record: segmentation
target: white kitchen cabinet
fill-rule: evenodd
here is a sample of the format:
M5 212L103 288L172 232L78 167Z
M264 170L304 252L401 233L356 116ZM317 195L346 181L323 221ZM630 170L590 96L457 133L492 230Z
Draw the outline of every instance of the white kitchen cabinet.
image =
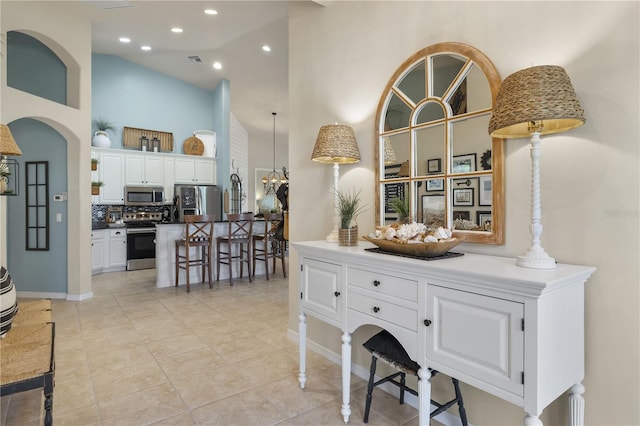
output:
M92 255L92 274L102 273L103 272L105 257L105 230L94 230L91 235Z
M123 182L124 168L124 158L123 154L114 152L103 152L100 156L100 164L99 162L101 180L104 184L100 189L100 202L103 204L121 204L124 200L124 186Z
M342 280L341 267L339 264L307 259L302 262L300 290L301 292L301 302L305 309L314 313L315 316L321 317L327 322L339 326L342 320L341 309L344 298L342 295Z
M122 227L117 229L110 229L106 232L108 235L108 262L104 264L105 271L121 271L126 270L127 250L126 230Z
M208 184L215 184L215 161L213 158L205 157L196 158L185 156L175 158L174 168L175 183Z
M125 154L125 181L127 185L145 185L164 186L163 173L164 162L162 157L158 155L140 153L142 154Z
M301 257L299 335L300 357L299 385L304 388L306 381L306 316L310 315L342 329L342 416L347 423L350 415L351 334L359 327L370 324L386 329L398 339L408 353L421 367L418 373L419 425L429 424L429 403L431 395L430 370L436 370L523 408L526 414L524 424L541 425L539 416L548 405L569 390L570 425L576 426L584 423L584 289L584 284L594 271L593 267L562 264L551 270L528 269L516 266L515 259L466 253L460 257L429 261L368 252L372 245L362 242L356 247L343 247L324 241L291 243Z

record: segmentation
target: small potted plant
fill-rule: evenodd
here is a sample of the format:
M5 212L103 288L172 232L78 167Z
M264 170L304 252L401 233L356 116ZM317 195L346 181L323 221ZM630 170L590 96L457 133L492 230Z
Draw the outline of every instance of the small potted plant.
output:
M360 191L342 192L338 191L337 195L338 205L338 211L340 218L340 226L338 230L338 244L344 246L353 246L357 245L358 231L356 220L358 214L364 211L364 206L361 205L360 195Z
M91 169L92 171L96 171L97 169L97 165L99 161L98 159L94 158L92 158L91 161Z
M103 186L103 182L99 181L95 181L91 182L91 194L94 195L99 195L100 191L100 187Z
M113 123L105 119L101 118L97 118L92 121L92 125L94 130L94 136L92 140L92 145L96 147L107 148L111 146L111 142L110 140L108 130L115 130L115 127Z
M389 206L398 216L398 223L409 223L410 219L409 205L406 199L398 197L393 197L389 202Z

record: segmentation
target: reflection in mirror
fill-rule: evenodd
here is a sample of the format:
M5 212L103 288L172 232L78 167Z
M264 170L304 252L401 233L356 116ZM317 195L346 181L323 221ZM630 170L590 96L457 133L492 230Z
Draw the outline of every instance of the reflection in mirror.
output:
M503 140L489 137L487 130L493 103L500 86L500 78L489 59L473 47L459 43L440 43L423 49L405 61L396 71L382 94L378 109L376 125L378 130L377 149L378 166L376 170L377 178L376 222L387 225L397 219L389 204L390 197L400 194L406 198L411 210L410 219L427 224L431 229L440 226L454 229L454 236L465 241L495 244L503 244L504 213L503 186ZM386 159L385 140L395 153L395 165Z
M389 131L408 127L411 114L411 108L398 96L394 92L389 101L385 116L385 131Z
M472 153L478 157L487 150L491 150L492 138L487 132L482 131L488 128L488 124L490 119L490 114L486 114L481 116L477 116L472 118L454 121L451 124L451 153L454 157ZM477 163L468 171L475 171L481 169Z
M400 218L398 213L392 206L393 199L398 199L406 201L408 197L409 189L408 182L394 182L384 184L383 187L384 200L383 201L384 205L383 224L389 224L398 221ZM389 176L394 175L396 171L400 169L400 165L394 165L396 166L385 168L390 171Z
M441 120L445 118L445 112L440 104L436 102L426 102L422 108L419 112L416 120L416 124L421 124L428 123L432 121Z
M433 96L441 98L449 88L455 81L458 74L464 66L466 62L466 58L454 55L441 54L431 58L432 68L432 78L430 79L432 86L432 92Z
M414 66L412 70L408 72L398 85L398 89L409 99L415 104L416 104L425 99L426 94L425 85L425 61L423 59Z
M430 174L434 174L443 173L442 163L445 156L444 145L445 137L445 125L442 123L436 125L415 130L415 144L416 152L415 156L416 160L416 175L423 176Z

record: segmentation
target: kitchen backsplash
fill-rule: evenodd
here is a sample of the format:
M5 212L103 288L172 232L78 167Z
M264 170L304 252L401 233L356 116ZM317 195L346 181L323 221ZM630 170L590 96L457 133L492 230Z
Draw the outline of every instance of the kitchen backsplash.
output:
M111 205L93 204L91 214L92 212L92 223L98 223L105 222L107 215L108 209L111 207L121 207L123 213L142 212L140 211L151 212L159 212L163 213L163 217L168 218L170 217L171 210L171 206L137 206Z

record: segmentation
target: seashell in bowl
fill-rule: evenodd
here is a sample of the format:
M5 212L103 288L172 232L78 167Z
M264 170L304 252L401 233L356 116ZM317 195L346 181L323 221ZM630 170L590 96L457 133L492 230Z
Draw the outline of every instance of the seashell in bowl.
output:
M397 253L423 257L434 257L442 255L460 243L461 240L454 238L450 238L436 242L424 242L415 244L399 243L394 241L390 241L383 238L371 238L364 235L362 238L374 244L382 250Z

